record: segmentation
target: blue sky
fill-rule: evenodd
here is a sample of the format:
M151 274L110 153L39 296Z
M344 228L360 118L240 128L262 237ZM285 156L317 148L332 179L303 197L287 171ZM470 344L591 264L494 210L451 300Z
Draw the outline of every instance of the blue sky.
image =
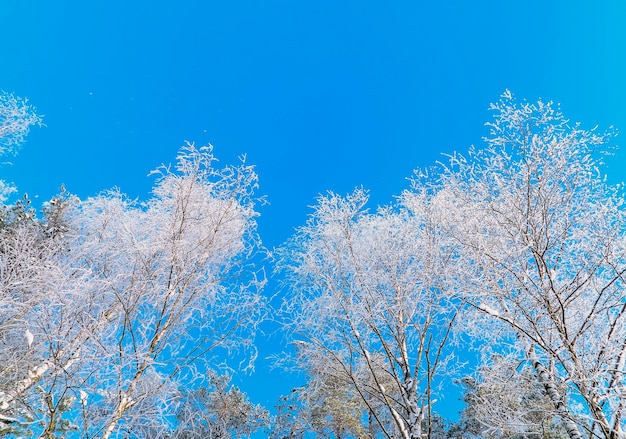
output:
M213 144L221 162L232 162L243 152L257 168L262 190L270 204L261 208L260 231L267 247L279 246L305 219L317 195L331 189L342 194L361 184L372 191L372 205L388 203L405 188L413 169L433 164L443 154L481 144L489 114L486 107L508 88L520 99L559 101L566 116L588 128L626 128L626 4L620 1L399 1L391 2L323 0L242 1L78 0L1 0L0 5L0 88L30 99L45 117L46 128L35 129L18 155L0 168L0 176L39 201L49 199L62 184L82 198L114 186L134 197L147 197L152 184L147 172L161 164L172 162L184 140ZM261 362L256 375L243 386L256 400L270 406L291 385ZM611 182L626 181L626 152L618 152L607 168ZM265 343L261 354L270 354L277 344Z

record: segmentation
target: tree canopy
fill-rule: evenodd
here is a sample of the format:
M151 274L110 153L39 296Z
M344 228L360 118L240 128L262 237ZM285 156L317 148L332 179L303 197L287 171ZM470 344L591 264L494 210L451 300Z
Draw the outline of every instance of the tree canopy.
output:
M626 438L624 375L626 371L626 226L623 186L608 184L603 172L603 157L612 152L612 136L571 124L551 102L517 102L508 90L491 108L494 116L484 147L451 156L439 166L415 172L410 187L388 205L370 208L367 189L359 188L344 196L331 192L319 197L308 220L277 252L274 261L258 257L264 250L257 230L258 176L248 163L218 166L211 146L197 147L191 142L180 148L175 165L158 168L149 200L132 200L119 190L110 190L82 200L63 189L37 213L28 197L10 198L11 187L3 183L0 218L0 437L139 438L249 437L259 432L275 438L525 438ZM230 382L231 375L250 369L256 356L255 337L260 324L267 318L278 320L287 344L276 365L305 378L278 402L273 416ZM26 100L0 93L0 153L14 153L32 126L43 122ZM458 422L445 422L437 412L449 397L454 381L464 389L465 407ZM279 309L270 308L263 271L271 262L282 285Z

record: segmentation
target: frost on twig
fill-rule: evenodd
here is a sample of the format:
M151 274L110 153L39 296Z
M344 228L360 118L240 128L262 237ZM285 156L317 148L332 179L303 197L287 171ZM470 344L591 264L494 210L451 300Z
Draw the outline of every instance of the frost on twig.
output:
M28 104L28 100L18 97L10 93L0 90L0 155L14 153L19 146L24 140L32 126L42 126L42 116L38 115L35 108Z

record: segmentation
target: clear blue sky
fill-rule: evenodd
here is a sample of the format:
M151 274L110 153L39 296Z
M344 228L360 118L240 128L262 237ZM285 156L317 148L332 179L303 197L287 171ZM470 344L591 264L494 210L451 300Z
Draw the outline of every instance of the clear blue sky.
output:
M387 203L404 188L414 168L427 166L453 150L464 152L471 144L480 145L489 115L487 108L507 87L520 99L535 100L540 97L560 103L566 116L588 128L616 126L626 132L626 3L619 1L394 1L390 2L323 0L196 1L126 0L0 0L0 88L28 98L45 116L46 128L35 129L11 166L0 167L0 176L41 201L50 198L61 184L82 198L116 185L133 197L146 197L153 181L145 175L159 164L172 162L184 140L214 144L221 162L231 162L244 152L260 174L261 190L271 203L261 209L260 231L267 247L279 246L305 220L316 195L331 190L344 194L360 184L371 190L373 205ZM261 361L257 373L243 385L256 400L271 407L290 384ZM609 162L610 181L626 181L626 154L624 150ZM271 353L277 344L263 343L261 356Z

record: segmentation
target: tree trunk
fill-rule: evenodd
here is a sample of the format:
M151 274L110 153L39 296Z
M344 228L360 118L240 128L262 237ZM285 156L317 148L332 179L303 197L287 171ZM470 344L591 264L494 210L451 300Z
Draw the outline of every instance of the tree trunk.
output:
M533 346L531 346L528 356L538 377L543 385L547 395L553 404L557 412L570 439L583 439L578 427L576 423L572 420L569 412L555 385L553 380L545 367L537 357Z

